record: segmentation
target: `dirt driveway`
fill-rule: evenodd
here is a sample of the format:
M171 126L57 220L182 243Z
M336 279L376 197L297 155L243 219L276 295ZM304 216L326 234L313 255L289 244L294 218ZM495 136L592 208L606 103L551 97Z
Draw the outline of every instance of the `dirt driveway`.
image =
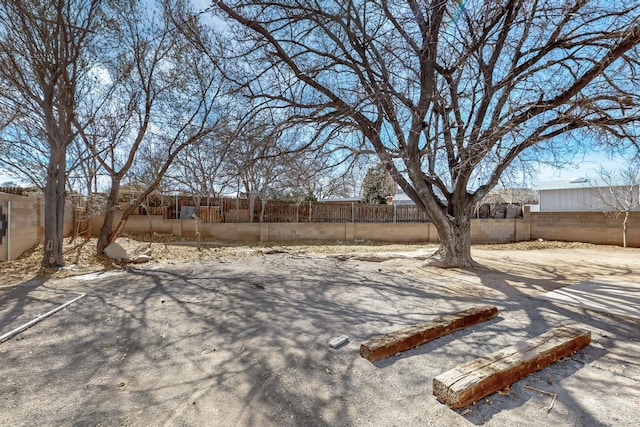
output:
M283 250L252 257L219 257L201 261L149 264L140 268L45 281L37 279L16 286L0 287L0 335L81 294L87 296L0 346L0 425L209 426L410 426L504 425L640 426L640 324L536 298L546 292L596 277L618 278L640 284L640 249L595 248L521 251L499 250L474 250L474 256L483 266L470 270L447 270L420 267L425 252L341 257ZM509 391L493 395L465 409L453 411L432 397L432 377L471 359L563 325L574 325L592 331L592 345L514 384ZM360 341L448 313L487 303L496 305L501 312L495 319L372 364L358 355ZM330 338L347 334L350 343L336 350L328 346ZM551 408L551 397L528 387L558 395Z

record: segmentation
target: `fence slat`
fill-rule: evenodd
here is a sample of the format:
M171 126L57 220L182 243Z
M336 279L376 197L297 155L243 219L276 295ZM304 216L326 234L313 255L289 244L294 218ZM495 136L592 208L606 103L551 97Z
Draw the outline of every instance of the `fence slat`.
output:
M263 222L280 223L296 222L361 223L420 223L429 222L426 213L412 205L380 205L353 203L327 202L304 202L298 203L286 201L268 200L265 201ZM209 223L226 222L248 222L251 217L249 211L250 203L248 198L216 198L210 200L211 206L200 206L199 215L203 222ZM161 215L165 218L175 218L175 199L167 198L164 206L156 206L147 208L150 214ZM258 221L260 217L263 202L257 198L254 205L253 220ZM178 198L178 208L194 205L192 198L187 196ZM139 214L146 213L141 209Z

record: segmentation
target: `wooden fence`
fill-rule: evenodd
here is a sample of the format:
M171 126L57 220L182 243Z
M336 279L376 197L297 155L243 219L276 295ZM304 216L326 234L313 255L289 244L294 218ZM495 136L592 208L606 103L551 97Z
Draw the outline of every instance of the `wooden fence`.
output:
M300 204L271 201L265 207L263 222L299 222L366 223L393 223L416 222L429 222L427 215L415 206L407 205L379 205L355 203L335 203L309 202ZM259 221L259 210L257 218Z
M295 203L280 201L266 201L263 210L262 201L256 199L252 215L250 211L250 204L249 199L221 198L207 200L208 205L199 207L198 215L203 222L210 223L268 222L273 223L310 222L343 223L394 223L429 222L427 215L416 207L411 205L377 205L356 203L316 202ZM177 218L176 212L180 212L183 206L194 206L192 198L183 197L170 201L173 203L162 206L155 206L141 207L136 214L146 214L161 215L166 219L173 219Z
M218 223L223 222L219 206L200 206L198 214L201 220L206 223Z
M14 186L0 186L0 192L5 193L19 195L24 195L29 192L35 192L39 191L38 189L34 188L26 188Z

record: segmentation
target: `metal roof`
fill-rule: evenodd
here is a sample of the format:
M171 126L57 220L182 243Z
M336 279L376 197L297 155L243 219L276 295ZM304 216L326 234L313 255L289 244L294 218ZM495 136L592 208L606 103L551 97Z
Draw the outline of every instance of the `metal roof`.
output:
M344 203L350 203L348 202L355 203L361 203L363 198L359 197L338 197L336 198L331 198L323 199L319 200L319 202L323 202Z
M534 190L538 191L553 190L576 189L602 188L611 186L610 184L606 183L601 179L588 179L579 177L569 179L557 180L540 182L537 186L534 187ZM624 182L619 176L617 179L613 179L612 185L618 187L628 186L629 184Z

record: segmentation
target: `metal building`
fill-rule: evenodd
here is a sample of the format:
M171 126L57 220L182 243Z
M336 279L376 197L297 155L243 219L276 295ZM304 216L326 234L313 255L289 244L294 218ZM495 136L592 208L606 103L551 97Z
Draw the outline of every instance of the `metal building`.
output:
M535 188L539 193L539 212L583 212L587 211L602 212L617 210L622 206L613 207L625 202L622 200L618 201L614 199L626 196L628 201L632 206L631 210L640 210L639 195L640 195L638 185L632 185L621 183L615 183L611 186L607 185L600 181L590 181L584 178L573 178L575 179L542 182Z

